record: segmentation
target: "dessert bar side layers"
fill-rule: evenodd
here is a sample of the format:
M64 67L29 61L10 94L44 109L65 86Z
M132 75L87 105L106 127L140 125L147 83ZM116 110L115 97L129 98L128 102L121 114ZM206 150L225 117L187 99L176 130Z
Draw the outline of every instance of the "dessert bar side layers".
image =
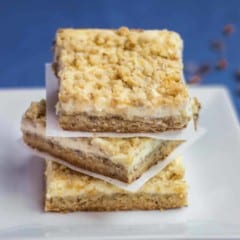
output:
M186 127L189 122L192 118L196 126L201 105L196 98L193 98L189 108L189 112L191 112L191 116L187 115L180 115L173 117L163 117L160 119L150 118L146 118L135 117L131 119L126 119L119 116L112 116L108 117L98 116L91 116L86 113L73 115L70 115L59 113L59 123L63 129L68 130L74 130L92 132L107 132L130 133L138 133L147 132L154 133L174 130L178 130Z
M57 31L54 46L54 61L53 66L59 81L58 105L57 110L60 124L64 129L97 132L159 132L185 128L192 117L191 108L191 102L187 88L183 80L183 72L182 55L183 43L181 38L177 33L166 30L133 30L123 27L117 30L83 29L61 29Z
M47 153L53 156L61 159L75 166L126 182L130 183L139 177L148 169L159 161L164 159L183 141L165 141L147 138L128 138L124 139L116 138L67 138L45 137L45 101L32 103L22 118L22 124L23 140L31 147Z
M81 174L71 170L66 167L54 162L50 160L46 161L47 166L45 174L46 179L45 211L63 212L78 211L105 211L128 210L159 210L173 208L178 208L187 205L187 185L184 179L184 169L180 159L177 159L171 163L155 177L151 179L142 187L138 191L133 193L120 189L117 187L98 179Z
M60 113L59 116L59 123L62 128L66 130L78 131L95 132L107 132L130 133L138 133L151 132L151 133L168 131L173 130L178 130L186 127L188 123L191 118L187 115L180 116L171 117L173 116L154 119L147 118L135 117L132 119L126 119L122 117L116 116L103 117L101 116L91 116L86 113L73 115L69 115Z

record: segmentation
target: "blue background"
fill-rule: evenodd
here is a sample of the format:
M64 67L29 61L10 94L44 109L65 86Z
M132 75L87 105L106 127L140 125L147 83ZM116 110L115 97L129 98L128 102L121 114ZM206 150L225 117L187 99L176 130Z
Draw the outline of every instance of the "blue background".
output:
M236 107L240 117L240 94L236 95L236 90L240 85L234 78L234 70L240 66L240 1L236 0L229 0L221 1L213 0L209 1L205 0L198 1L190 0L169 0L165 1L155 0L78 0L55 1L39 0L35 1L23 0L22 1L0 0L0 87L29 87L44 86L44 63L51 61L52 57L51 49L51 45L56 29L62 27L84 27L117 28L122 25L134 28L160 29L165 28L178 31L182 36L185 42L184 57L185 63L190 62L203 63L207 62L214 65L217 60L222 56L226 57L230 63L226 71L219 71L213 70L202 80L201 84L223 84L228 87L232 95ZM221 53L212 52L209 48L209 41L219 39L224 41L226 45L225 51ZM222 35L223 26L229 23L234 24L236 29L233 35L226 37Z

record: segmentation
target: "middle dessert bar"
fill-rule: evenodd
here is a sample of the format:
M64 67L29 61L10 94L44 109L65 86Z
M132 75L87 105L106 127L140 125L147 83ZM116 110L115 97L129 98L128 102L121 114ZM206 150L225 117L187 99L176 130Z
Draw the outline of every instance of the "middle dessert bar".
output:
M43 100L39 102L33 102L24 114L21 127L25 143L32 147L56 157L62 159L71 164L78 167L113 178L129 183L140 177L144 172L159 161L164 159L183 141L166 141L148 138L94 138L74 138L52 137L47 137L45 133L46 115L45 117L46 108L45 101Z

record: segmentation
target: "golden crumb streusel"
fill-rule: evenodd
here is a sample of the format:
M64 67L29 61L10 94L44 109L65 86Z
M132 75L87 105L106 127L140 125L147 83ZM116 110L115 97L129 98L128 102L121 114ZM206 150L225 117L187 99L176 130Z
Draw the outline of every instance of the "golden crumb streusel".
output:
M184 105L188 98L188 91L182 80L183 65L182 62L182 52L183 44L182 40L178 34L174 32L166 30L130 30L125 27L115 30L85 29L61 29L57 31L54 50L55 52L55 62L57 66L57 75L60 79L60 88L59 95L60 109L65 103L68 106L78 106L80 110L82 106L89 106L92 111L106 111L111 108L116 110L128 107L137 107L151 108L164 106L171 107ZM76 113L73 109L69 114Z

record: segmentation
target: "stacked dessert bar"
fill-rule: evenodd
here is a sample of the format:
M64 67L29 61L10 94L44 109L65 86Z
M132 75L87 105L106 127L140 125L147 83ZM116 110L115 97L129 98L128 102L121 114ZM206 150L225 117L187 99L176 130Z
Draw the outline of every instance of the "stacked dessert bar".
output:
M149 180L136 192L129 192L103 180L98 179L73 170L52 160L58 158L76 167L130 184L140 177L150 168L157 163L164 160L175 148L181 144L182 140L162 140L144 137L120 138L98 137L97 133L154 133L179 130L186 128L190 121L197 120L200 106L197 100L189 96L188 89L183 80L183 71L182 56L183 42L177 33L165 30L133 30L123 27L117 30L85 29L61 29L57 31L54 43L54 54L53 69L58 79L58 102L56 102L56 116L60 125L63 130L95 133L92 138L76 137L54 137L46 135L46 101L32 102L24 114L21 126L24 142L32 148L48 154L46 162L46 182L45 211L53 211L64 212L82 210L107 210L160 209L175 208L185 206L187 202L187 185L184 179L184 168L180 158L177 158L155 176Z

